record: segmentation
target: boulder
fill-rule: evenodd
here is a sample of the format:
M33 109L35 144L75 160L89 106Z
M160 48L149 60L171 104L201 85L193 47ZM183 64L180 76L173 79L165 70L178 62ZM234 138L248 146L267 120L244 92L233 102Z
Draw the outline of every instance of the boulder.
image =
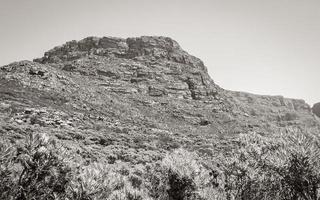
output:
M312 111L316 116L320 117L320 102L315 104L314 104L312 108Z

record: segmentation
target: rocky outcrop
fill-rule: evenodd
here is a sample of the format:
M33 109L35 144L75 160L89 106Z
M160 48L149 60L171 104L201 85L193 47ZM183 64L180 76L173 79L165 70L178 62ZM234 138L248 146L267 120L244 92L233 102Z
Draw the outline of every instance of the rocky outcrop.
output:
M45 63L56 63L74 60L89 55L112 56L131 59L143 56L151 60L162 59L170 60L179 63L191 65L196 68L200 68L205 71L207 71L202 61L195 57L190 55L183 50L181 48L177 42L167 37L159 37L143 36L138 38L128 38L126 39L110 37L105 37L101 38L95 37L89 37L79 41L71 41L59 47L57 47L45 53L44 57L39 59L35 59L36 62Z
M79 72L84 75L94 75L112 79L107 81L114 87L112 82L118 82L118 91L139 91L143 93L148 93L152 96L172 96L180 98L193 99L202 99L206 97L213 98L217 93L219 89L208 75L206 68L201 60L183 51L177 42L167 37L156 37L144 36L137 38L130 38L126 39L107 37L99 38L95 37L91 37L78 41L74 41L68 42L61 47L57 47L45 53L44 57L34 61L44 64L56 64L61 65L62 70L73 72Z
M320 103L315 103L317 104L314 104L312 108L312 112L317 116L320 117Z

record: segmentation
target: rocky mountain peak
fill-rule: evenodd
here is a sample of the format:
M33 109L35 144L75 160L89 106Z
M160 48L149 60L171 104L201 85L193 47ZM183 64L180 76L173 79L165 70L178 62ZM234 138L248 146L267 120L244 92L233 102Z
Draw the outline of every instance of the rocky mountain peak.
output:
M63 45L54 48L45 53L44 57L35 60L36 62L45 63L56 63L73 60L90 55L95 55L109 57L114 56L114 57L131 59L141 57L146 57L151 60L160 59L164 59L169 60L199 68L207 72L207 70L202 61L184 51L176 41L168 37L156 36L140 36L142 37L129 38L125 39L112 37L88 37L79 41L74 40L66 43Z
M88 37L79 41L70 41L61 46L56 47L45 53L43 58L33 60L38 63L51 65L69 72L77 72L83 75L103 78L107 82L113 85L108 88L113 91L120 90L126 93L136 92L150 95L151 96L165 96L198 100L203 99L210 100L215 99L219 88L208 75L207 70L202 61L184 51L177 42L170 38L158 36L141 36L143 37L129 38L125 39L112 37Z

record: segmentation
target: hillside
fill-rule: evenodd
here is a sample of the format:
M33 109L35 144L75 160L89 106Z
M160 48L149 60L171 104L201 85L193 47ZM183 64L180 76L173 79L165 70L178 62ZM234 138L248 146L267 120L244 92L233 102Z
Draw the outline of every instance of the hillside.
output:
M152 163L162 159L168 152L182 148L205 157L209 157L222 152L226 153L238 148L237 139L240 135L256 134L268 138L276 137L281 133L301 133L319 136L320 125L319 120L312 112L311 108L303 100L289 99L279 96L266 96L225 90L214 83L208 74L207 69L202 61L184 51L175 40L165 37L144 37L133 38L89 37L79 41L72 41L48 51L44 56L33 61L21 61L0 67L0 131L2 139L14 144L30 133L46 133L49 137L57 140L66 150L68 155L72 155L72 160L80 165L96 162L113 164L121 161L133 165Z

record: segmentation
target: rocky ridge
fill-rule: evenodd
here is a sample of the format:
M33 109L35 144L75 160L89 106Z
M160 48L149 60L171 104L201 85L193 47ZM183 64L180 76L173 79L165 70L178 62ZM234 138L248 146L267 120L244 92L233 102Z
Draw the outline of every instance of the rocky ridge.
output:
M313 134L319 134L319 120L312 112L311 108L302 100L289 99L279 96L265 96L225 90L216 85L208 74L205 66L201 60L185 52L176 41L166 37L156 37L145 36L127 39L108 37L89 37L79 41L72 41L46 52L43 57L32 61L21 61L0 67L0 122L0 134L14 142L29 132L45 132L59 140L81 162L99 161L112 162L119 160L136 164L155 161L166 152L179 147L195 150L205 155L209 155L217 151L233 149L233 139L240 133L256 133L272 137L272 135L290 131L307 132Z

